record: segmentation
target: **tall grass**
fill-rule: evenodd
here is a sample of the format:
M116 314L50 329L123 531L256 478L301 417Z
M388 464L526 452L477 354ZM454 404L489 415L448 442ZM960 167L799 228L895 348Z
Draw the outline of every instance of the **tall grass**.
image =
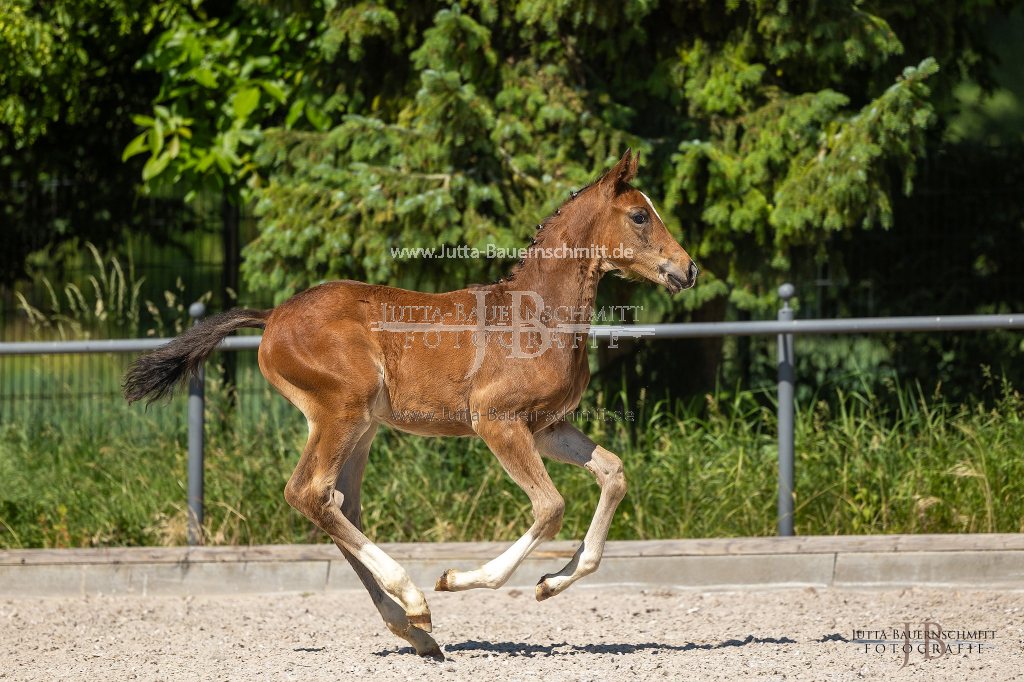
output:
M141 310L143 305L149 316L149 328L144 331L147 336L179 335L189 322L184 285L179 275L175 287L176 291L167 290L163 292L165 307L140 297L145 277L136 278L133 254L129 245L126 268L116 254L101 255L96 246L87 241L83 244L90 255L93 274L87 274L82 282L68 281L56 287L42 272L33 272L33 278L46 293L41 306L33 305L20 290L14 292L31 336L38 340L62 340L98 338L102 336L132 338L139 336L143 325ZM19 322L15 320L5 335L20 336ZM212 298L212 290L194 299L205 304Z
M1024 532L1024 399L1005 382L990 405L955 406L916 387L890 385L889 396L843 392L799 407L796 425L796 530L798 534ZM100 403L87 415L68 410L35 421L0 424L0 548L184 544L187 455L183 402L145 411L112 401ZM587 421L577 425L624 460L629 490L615 517L610 536L615 539L773 535L776 510L776 421L770 395L741 392L707 397L704 403L632 402L636 422ZM377 541L497 540L518 537L531 521L529 502L479 440L422 438L382 429L374 444L363 490L364 528ZM327 537L285 504L282 493L306 438L306 424L299 413L269 392L233 398L215 381L208 384L205 541L211 544L319 542ZM589 523L600 492L588 471L550 462L547 469L568 504L561 538L581 538ZM602 408L603 396L590 394L583 408ZM245 401L258 401L258 409L243 409ZM624 393L613 399L628 403Z

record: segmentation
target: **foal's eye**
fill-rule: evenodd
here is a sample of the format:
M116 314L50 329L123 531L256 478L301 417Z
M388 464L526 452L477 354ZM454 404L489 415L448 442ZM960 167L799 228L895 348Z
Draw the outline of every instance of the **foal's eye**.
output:
M635 224L639 225L643 225L647 220L647 216L642 213L638 213L633 215L631 219Z

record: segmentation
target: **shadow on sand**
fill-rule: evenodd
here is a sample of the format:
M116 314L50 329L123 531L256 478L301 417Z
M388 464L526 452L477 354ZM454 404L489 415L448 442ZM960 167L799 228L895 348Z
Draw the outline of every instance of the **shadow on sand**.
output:
M573 656L579 654L603 654L622 655L649 652L654 653L699 650L709 650L763 643L772 644L796 644L795 640L786 637L778 638L759 638L749 634L744 640L732 639L715 644L702 644L688 643L684 645L673 645L657 643L571 645L567 643L545 645L522 642L496 642L469 640L455 644L447 644L442 647L445 653L464 653L472 657L489 654L503 654L512 657L530 657ZM376 656L384 657L396 654L414 654L412 647L394 648L372 653Z

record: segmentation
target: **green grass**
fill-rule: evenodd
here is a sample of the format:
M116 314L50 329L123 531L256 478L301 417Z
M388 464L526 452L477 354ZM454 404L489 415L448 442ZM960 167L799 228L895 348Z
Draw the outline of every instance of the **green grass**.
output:
M893 387L887 396L843 392L800 406L797 417L796 530L798 534L1024 532L1024 399L1006 384L989 405L953 406L918 389ZM0 426L0 548L183 544L185 539L186 430L183 401L145 411L108 399L94 399L86 409L73 402L36 418L7 418ZM769 396L741 393L707 398L704 404L628 401L639 417L635 424L591 421L581 428L624 459L629 491L616 515L609 537L619 539L772 535L775 529L776 467L775 419ZM382 429L374 444L364 486L364 525L368 536L379 541L495 540L516 538L530 523L529 503L479 440L421 438ZM241 396L235 409L217 383L210 380L207 419L206 533L208 544L322 542L327 537L283 501L283 490L306 437L305 419L247 371L240 385L262 387ZM549 473L568 504L561 538L581 538L589 523L599 494L592 476L584 470L548 462ZM601 396L588 395L590 409L600 406Z

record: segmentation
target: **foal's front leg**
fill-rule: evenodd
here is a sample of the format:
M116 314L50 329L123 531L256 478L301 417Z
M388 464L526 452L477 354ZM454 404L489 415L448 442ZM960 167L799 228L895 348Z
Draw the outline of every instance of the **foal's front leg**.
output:
M536 598L540 601L560 593L577 580L596 571L600 563L610 524L617 506L626 493L626 483L621 460L614 454L596 444L566 421L560 421L534 435L536 445L541 454L555 460L581 466L594 474L601 489L601 494L593 520L584 540L569 563L559 573L545 575L536 587Z
M466 573L448 569L439 579L435 587L436 591L458 591L481 587L496 589L505 583L524 559L541 543L554 537L560 529L564 510L564 502L552 483L534 443L534 436L523 422L505 422L489 421L479 424L477 430L509 475L529 496L533 508L534 522L526 534L501 555L478 569Z

